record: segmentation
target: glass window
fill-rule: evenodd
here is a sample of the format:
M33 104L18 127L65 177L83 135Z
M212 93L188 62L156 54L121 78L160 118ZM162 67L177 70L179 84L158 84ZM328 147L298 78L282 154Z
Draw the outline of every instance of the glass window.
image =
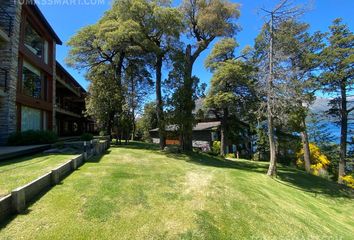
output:
M211 132L211 140L213 141L217 141L218 139L218 133L216 132Z
M44 46L45 42L43 39L33 27L27 22L25 27L24 42L25 46L32 52L36 55L41 58L43 57Z
M22 83L23 93L27 95L31 96L37 99L41 99L42 85L42 79L41 75L40 70L36 68L30 64L26 62L23 63L22 76Z
M21 131L32 130L40 130L41 128L41 111L37 109L36 109L23 106L21 108Z

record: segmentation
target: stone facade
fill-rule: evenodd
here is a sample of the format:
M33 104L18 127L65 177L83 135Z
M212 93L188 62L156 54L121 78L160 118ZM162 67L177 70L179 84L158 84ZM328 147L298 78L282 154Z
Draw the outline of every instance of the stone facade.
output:
M41 130L57 130L57 126L58 115L67 115L67 119L63 117L61 119L69 121L72 117L72 113L64 112L58 113L55 107L57 96L66 97L67 91L63 90L63 86L57 87L57 66L63 67L56 60L56 44L63 44L47 21L36 4L30 3L22 5L23 1L18 1L0 0L0 33L0 145L6 144L9 135L17 131L24 131L32 129ZM34 84L34 80L30 80L29 71L38 76L40 75L40 93L35 96L25 83ZM83 102L86 92L64 68L64 73L74 87L74 89L79 88L81 92L79 96ZM37 42L42 42L42 53L38 54L28 39L34 36ZM81 121L85 120L85 123L93 129L93 122L86 119L82 114L83 108L76 117ZM10 19L12 23L5 26L3 15ZM90 131L94 131L85 127L83 132ZM13 29L9 32L9 26ZM5 85L3 79L7 79ZM68 105L75 105L70 102ZM69 131L68 136L73 132Z
M0 42L0 66L8 71L7 87L4 96L0 96L0 144L4 144L10 134L16 131L16 91L17 87L18 67L18 53L20 29L21 17L21 5L16 1L0 0L0 4L11 17L12 15L12 29L9 42Z

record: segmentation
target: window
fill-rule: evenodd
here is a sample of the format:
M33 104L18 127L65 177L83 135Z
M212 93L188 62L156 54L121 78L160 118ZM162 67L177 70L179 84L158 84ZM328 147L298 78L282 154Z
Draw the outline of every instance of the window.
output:
M33 53L39 57L42 58L46 58L45 55L45 49L48 53L48 44L47 42L47 47L45 48L46 43L44 42L46 42L31 25L27 22L26 22L24 38L24 43L27 48Z
M40 130L41 128L41 111L37 109L36 109L23 106L21 108L21 131L34 130Z
M31 96L37 99L41 99L42 87L42 77L39 69L36 68L30 64L26 62L23 63L22 76L22 85L23 93L29 96Z
M218 133L216 132L211 132L211 140L214 141L218 141Z

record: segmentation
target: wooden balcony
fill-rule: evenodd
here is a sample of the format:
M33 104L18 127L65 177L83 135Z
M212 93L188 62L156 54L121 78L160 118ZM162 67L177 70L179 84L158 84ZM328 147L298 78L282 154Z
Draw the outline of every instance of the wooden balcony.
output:
M61 108L60 106L56 106L55 109L56 112L66 115L77 118L82 118L83 116L77 113L71 111L67 109Z
M56 79L56 80L66 88L68 89L77 96L80 97L81 97L81 93L80 89L76 87L69 83L57 76Z

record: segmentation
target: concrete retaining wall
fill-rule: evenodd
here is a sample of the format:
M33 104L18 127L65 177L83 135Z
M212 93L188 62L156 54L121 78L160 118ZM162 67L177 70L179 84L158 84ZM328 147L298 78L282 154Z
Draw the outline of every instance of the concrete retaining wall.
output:
M11 194L8 195L2 198L0 198L0 222L4 221L6 219L13 214L12 203L12 198Z
M26 201L31 201L35 197L43 190L50 187L51 185L51 173L48 173L44 175L35 180L28 184L22 187L23 190L24 188Z
M30 202L34 200L39 194L44 192L53 186L57 184L72 172L76 170L79 167L84 164L85 156L92 157L90 156L103 154L109 147L109 141L93 141L89 148L88 146L85 152L81 154L67 162L57 167L50 172L45 174L33 181L21 187L15 189L8 195L0 199L0 222L1 222L9 218L12 214L21 213L26 209Z

